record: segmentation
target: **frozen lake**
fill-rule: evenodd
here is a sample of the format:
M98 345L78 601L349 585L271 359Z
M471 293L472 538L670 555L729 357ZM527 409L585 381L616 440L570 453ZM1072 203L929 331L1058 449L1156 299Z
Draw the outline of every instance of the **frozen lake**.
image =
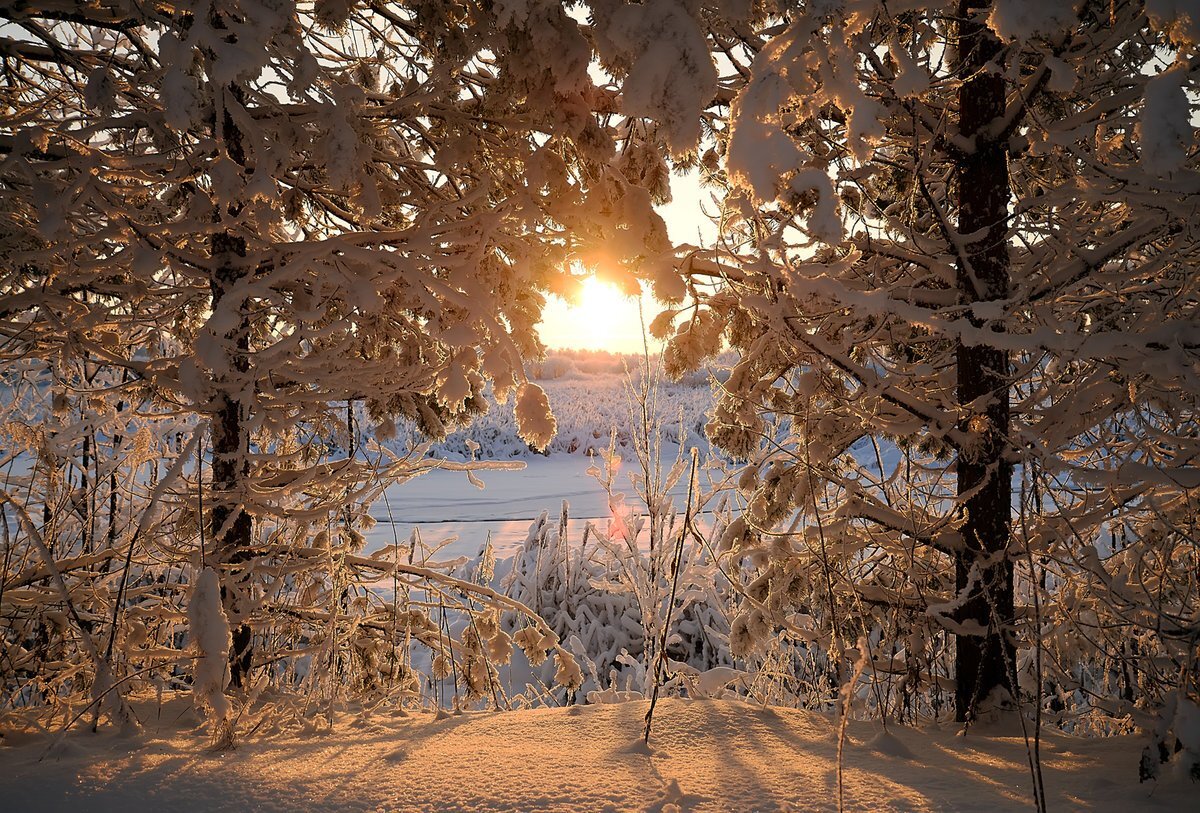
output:
M438 553L437 560L478 555L490 534L498 559L512 555L525 540L530 525L544 510L557 517L564 499L569 503L571 539L578 540L588 519L603 529L609 516L608 498L600 483L586 473L592 462L586 456L561 454L524 460L525 469L484 471L475 476L486 485L482 490L471 484L464 472L435 470L413 480L389 487L384 496L371 505L371 514L378 523L367 535L369 551L407 540L415 527L419 527L423 540L428 546L456 536ZM640 504L624 470L618 474L616 490L626 495L626 501L635 506ZM676 507L682 511L687 499L687 473L671 491ZM637 465L625 460L624 467ZM673 455L663 468L669 469Z

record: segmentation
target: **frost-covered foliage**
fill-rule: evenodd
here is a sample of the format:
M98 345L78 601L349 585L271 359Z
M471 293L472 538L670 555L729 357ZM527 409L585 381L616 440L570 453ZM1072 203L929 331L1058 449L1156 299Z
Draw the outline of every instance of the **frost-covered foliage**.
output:
M84 363L120 373L121 384L102 393L110 405L131 392L212 419L220 491L230 513L240 506L254 514L275 509L274 490L250 487L267 464L251 455L250 443L271 454L270 469L303 469L312 453L293 439L298 423L329 430L342 419L331 402L359 400L386 433L394 416L405 416L433 437L483 409L483 384L491 380L501 398L518 386L532 440L548 434L538 387L523 386L522 360L541 351L534 329L546 290L567 285L571 256L586 253L589 239L601 241L615 262L628 259L607 237L620 230L621 246L637 257L649 251L628 229L661 243L662 222L648 207L623 198L621 213L610 212L622 184L613 137L601 118L604 98L583 69L589 49L562 8L540 8L537 42L478 8L438 3L303 7L250 0L222 0L152 12L98 12L59 22L56 11L23 6L12 25L75 56L58 60L13 37L20 65L7 92L17 128L3 164L6 261L12 272L3 295L7 330L42 358L61 352L61 365ZM586 183L575 167L587 164L597 183ZM552 42L557 59L547 63L538 57ZM590 223L590 239L572 226L583 219Z
M737 593L710 558L702 537L685 538L685 519L680 509L668 506L663 537L654 548L649 526L658 518L637 511L611 490L612 516L602 527L589 521L578 540L568 536L569 508L565 500L556 523L546 511L534 522L504 581L505 591L544 618L586 670L577 697L592 702L612 702L649 697L668 614L665 658L671 686L697 696L714 696L722 688L711 671L721 667L727 683L737 677L728 648L728 612ZM534 669L532 675L549 685L550 669ZM519 626L520 618L505 623Z
M701 166L727 192L722 245L681 259L694 302L655 322L658 332L674 334L666 355L673 369L687 369L728 342L741 353L709 429L716 445L752 461L738 484L747 509L722 540L726 556L758 573L748 592L753 601L733 623L734 652L763 644L770 629L784 623L832 652L841 682L860 672L892 709L917 698L926 711L943 689L954 689L957 716L1027 698L1066 725L1126 725L1197 699L1197 487L1200 293L1196 276L1200 178L1195 139L1197 41L1194 17L1182 4L1000 1L971 5L824 1L760 6L750 23L697 13L727 74L709 112L712 151ZM669 126L674 110L646 113Z
M669 253L662 221L625 176L613 99L586 72L590 48L577 22L556 2L514 13L486 4L446 2L328 3L206 0L165 5L25 3L0 10L5 79L0 90L6 125L0 140L0 333L5 341L2 376L15 398L3 429L12 470L4 502L41 520L41 532L80 604L75 614L42 589L26 530L6 525L5 642L17 657L0 668L20 702L67 702L93 680L123 693L125 669L157 669L140 656L108 681L106 663L122 662L121 643L128 635L169 661L180 648L169 622L201 560L218 572L232 637L231 686L249 692L257 664L337 638L362 573L341 564L359 543L366 502L386 480L418 474L421 453L401 458L351 442L332 459L329 435L357 438L354 405L363 407L375 436L386 439L399 418L435 438L484 409L483 389L515 394L526 439L544 445L554 428L540 387L527 381L522 364L543 352L535 328L546 292L570 286L578 264L600 255L616 267ZM82 672L67 661L50 676L51 652L84 644L100 658ZM192 666L159 666L190 680Z
M1171 0L885 4L874 0L590 2L278 2L210 0L167 5L21 3L2 10L4 131L0 136L0 334L3 338L3 692L7 705L103 709L125 724L124 691L187 686L219 713L226 694L244 709L271 687L300 688L309 697L419 695L449 678L466 699L501 701L497 672L514 642L568 690L643 691L673 667L702 691L748 661L775 675L782 696L908 718L1027 704L1064 727L1101 732L1135 724L1152 733L1144 774L1175 752L1195 766L1197 681L1200 298L1197 281L1200 180L1194 129L1199 30L1192 4ZM593 448L601 420L546 414L555 398L524 371L544 351L534 332L546 292L570 290L578 267L597 269L627 292L646 282L669 308L652 329L669 340L664 370L682 376L730 344L738 354L707 429L715 446L747 465L710 539L697 532L694 509L668 505L665 485L690 467L656 468L675 411L647 368L616 403L636 410L617 442L639 465L640 518L617 501L606 450L595 473L613 495L614 523L578 551L549 522L534 528L510 587L534 608L426 557L416 540L364 556L362 531L383 481L420 475L430 447L369 445L394 439L398 421L436 438L511 395L491 448ZM671 167L694 167L727 194L718 246L673 250L651 203L668 198ZM223 645L214 594L228 623L230 682L216 668ZM485 444L467 437L445 456L474 457ZM584 381L549 361L550 383ZM188 648L183 619L194 619L198 647Z
M761 647L780 626L832 653L834 680L865 676L883 713L938 710L941 692L953 689L957 716L969 717L985 706L1030 698L1066 725L1119 725L1158 713L1167 721L1196 696L1195 490L1196 294L1189 269L1195 264L1195 20L1182 4L1029 3L1003 0L956 10L918 2L899 9L866 1L795 4L594 4L597 54L623 87L624 107L679 154L703 134L713 148L698 161L711 180L730 190L721 249L687 254L681 264L695 304L655 323L660 334L672 333L668 369L683 372L730 341L742 353L711 427L717 445L752 462L739 484L748 510L724 535L729 558L756 574L731 634L741 650ZM703 32L725 77L712 84L708 65L693 70L697 32ZM700 129L678 126L685 108L700 118Z
M740 574L723 574L712 555L713 541L702 532L699 518L720 491L722 467L715 459L701 468L699 448L692 447L689 455L668 432L658 402L666 391L660 366L648 362L628 371L623 382L629 438L621 452L615 427L606 446L594 455L588 474L607 496L608 516L603 528L588 521L578 541L568 539L569 507L564 500L556 525L545 512L534 522L505 579L505 590L539 614L585 665L588 674L580 687L589 702L608 702L653 696L666 684L702 696L717 693L740 673L731 668L727 617L740 588ZM682 506L672 493L680 485L687 487ZM727 520L721 504L713 514ZM632 488L632 498L622 488Z
M514 641L501 633L480 638L503 612L528 629L542 658L554 663L566 681L579 666L538 615L487 585L454 575L460 561L443 562L416 537L367 554L357 515L310 523L263 522L265 554L257 562L252 623L270 660L254 661L251 685L240 691L230 684L231 628L214 568L187 558L185 546L171 541L194 533L195 515L169 495L160 495L156 518L133 517L147 543L109 547L98 539L89 553L65 553L66 541L89 535L78 514L53 514L47 530L59 540L51 557L37 557L12 525L13 507L2 515L7 565L0 602L4 620L3 708L28 708L56 720L66 708L97 719L104 711L127 728L121 695L190 691L198 708L206 712L214 741L222 746L267 720L312 720L314 713L351 698L414 705L447 699L430 690L443 676L460 675L463 701L478 699L478 675L508 661ZM151 481L156 465L144 463L135 487ZM105 532L109 517L99 511L95 524ZM55 587L53 573L58 572L70 592ZM118 519L128 508L124 501L118 507ZM278 699L264 706L257 701L267 697ZM9 476L9 488L23 478Z

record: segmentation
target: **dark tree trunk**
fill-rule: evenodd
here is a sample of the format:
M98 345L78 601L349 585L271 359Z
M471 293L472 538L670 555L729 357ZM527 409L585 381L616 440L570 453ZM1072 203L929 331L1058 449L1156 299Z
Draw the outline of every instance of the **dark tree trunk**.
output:
M239 567L250 558L253 532L251 516L239 506L239 496L249 475L248 439L240 402L226 389L218 395L211 426L212 456L212 527L217 549L217 560L223 565L222 588L225 609L231 625L232 638L231 661L231 684L239 688L252 663L252 631L246 620L246 600ZM217 306L236 280L226 260L221 260L212 284L213 304ZM240 335L229 336L237 350L232 367L238 373L246 373L248 341L242 322ZM232 237L233 249L229 254L230 259L245 256L244 238ZM219 234L213 237L214 250L222 241L218 238L230 238L229 234Z
M957 347L957 400L962 407L960 429L974 440L957 451L957 489L963 514L962 547L955 557L956 585L961 603L958 621L981 634L956 634L956 720L967 721L975 716L982 701L1000 691L1013 696L1014 651L1011 634L1014 611L1013 568L1008 553L1011 519L1011 465L1006 456L1010 409L1008 353L985 345L969 346L960 342ZM960 3L956 59L957 74L964 79L959 92L959 124L962 135L975 138L975 151L957 157L958 233L982 235L967 245L958 265L959 301L964 304L1005 299L1009 292L1008 214L1010 191L1005 140L988 131L1005 111L1005 81L999 71L985 68L1002 47L982 22L987 3ZM983 322L971 316L976 327Z
M89 475L89 468L91 464L91 433L89 432L83 435L79 489L79 501L78 508L81 518L81 536L80 545L82 554L89 554L93 552L92 540L90 531L91 519L91 505Z
M252 664L252 631L248 621L248 602L241 568L252 556L252 518L239 504L249 473L249 439L242 402L234 393L244 392L244 378L249 369L249 329L248 302L243 299L236 305L241 318L235 328L224 336L230 356L230 370L217 372L214 377L218 390L211 426L212 458L212 526L216 547L216 559L220 563L223 603L231 628L231 685L241 688ZM214 311L230 296L236 296L235 288L246 274L247 250L245 237L230 230L217 230L210 239L214 271L210 287ZM246 164L243 134L226 106L220 126L225 149L230 159L242 167ZM243 96L236 85L224 89L226 101L240 103ZM231 203L226 206L226 213L236 217L241 204Z
M107 549L112 550L116 548L116 528L118 508L118 495L117 472L119 467L114 465L109 477L108 511L107 544ZM124 437L118 432L113 432L111 458L117 460ZM122 414L125 408L125 401L117 401L116 410L118 417ZM103 566L106 573L110 568L111 560L107 560ZM126 383L128 379L128 370L123 375L122 383Z

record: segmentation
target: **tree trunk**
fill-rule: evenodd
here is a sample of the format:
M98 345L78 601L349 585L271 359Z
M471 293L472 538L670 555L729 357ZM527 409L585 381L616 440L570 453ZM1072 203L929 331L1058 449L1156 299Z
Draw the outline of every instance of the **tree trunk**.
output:
M239 394L244 392L244 380L249 367L249 334L248 303L244 299L236 305L242 317L235 328L224 336L230 352L229 370L215 372L214 378L218 391L211 427L212 457L212 526L221 573L223 604L231 626L232 642L230 653L232 686L241 687L252 663L252 630L248 623L248 598L240 568L252 555L252 518L240 505L240 497L249 476L249 438ZM217 230L211 238L212 259L215 267L210 287L214 312L230 296L246 272L246 237L229 230ZM231 160L244 168L246 160L242 134L225 104L220 106L223 113L220 127L225 150ZM241 101L240 87L230 86L222 89L227 101ZM237 202L226 206L227 214L236 216L241 207Z
M1014 652L1011 634L1014 613L1013 566L1007 554L1011 521L1011 465L1006 456L1010 409L1008 352L988 345L968 346L960 341L957 346L957 398L961 408L959 429L973 439L957 451L957 488L962 515L962 546L955 557L956 584L960 603L958 621L980 634L956 634L956 720L973 719L985 702L1013 696ZM1007 298L1009 290L1008 210L1011 193L1004 140L986 131L1005 111L1005 81L999 71L985 68L1002 47L982 21L988 3L960 2L956 57L957 74L964 80L959 92L959 124L962 135L976 139L975 151L957 156L958 233L982 235L967 245L959 260L957 278L959 301L965 305ZM983 322L971 314L972 323L980 327Z

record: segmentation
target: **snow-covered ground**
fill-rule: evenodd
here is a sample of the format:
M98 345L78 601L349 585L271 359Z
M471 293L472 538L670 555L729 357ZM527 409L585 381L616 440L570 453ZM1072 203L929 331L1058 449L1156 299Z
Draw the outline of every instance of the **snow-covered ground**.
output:
M558 351L530 367L531 378L544 389L556 419L557 429L545 452L582 455L607 449L614 431L618 448L630 448L642 407L633 394L643 387L640 358L613 354ZM704 429L714 399L709 375L721 380L727 373L728 358L716 361L711 368L688 375L678 382L661 379L651 382L646 408L653 420L661 425L664 436L674 442L709 449ZM537 456L519 435L512 399L500 405L488 391L484 396L490 405L487 412L432 446L433 455L461 461L470 458L504 460ZM412 425L402 423L398 437L386 443L399 451L420 441ZM471 442L477 446L474 452L469 449ZM362 426L370 425L364 415Z
M524 464L524 469L482 471L476 476L485 488L476 487L463 472L436 470L409 481L391 485L369 510L377 525L366 533L369 551L407 540L417 527L426 546L438 547L437 560L477 555L489 537L499 559L514 555L526 538L530 525L545 510L557 518L564 500L569 504L571 538L580 539L585 522L592 521L603 529L610 514L607 493L587 471L608 447L615 431L616 453L624 459L615 487L636 510L637 497L626 472L637 467L632 448L631 383L637 383L639 357L589 351L554 351L544 361L531 365L530 374L546 391L559 427L546 456L532 451L518 435L512 401L498 405L489 395L490 411L431 447L434 456L455 461L478 459ZM714 399L706 371L680 382L660 381L652 397L653 411L664 435L662 462L665 472L674 462L680 445L699 447L702 460L712 453L702 430ZM685 477L671 491L677 508L683 510L688 486ZM401 452L411 444L411 428L389 444Z
M420 528L423 542L436 547L442 539L455 538L438 552L439 560L477 555L490 535L498 558L513 556L524 541L531 523L545 510L557 518L564 500L568 501L572 536L578 540L585 522L591 520L601 529L610 515L607 495L597 480L587 474L591 459L577 454L558 454L547 457L532 455L524 459L524 469L482 471L476 476L485 488L472 485L463 471L435 470L407 482L391 486L370 508L377 523L366 535L369 552L409 538L414 528ZM619 489L629 504L636 504L636 494L624 473L618 475ZM686 501L686 477L671 490L676 507L682 510ZM668 469L674 460L674 446L662 463Z
M126 740L113 733L76 733L49 750L51 737L10 734L0 753L0 809L7 811L169 811L181 813L208 811L394 811L405 813L424 811L551 811L589 813L601 811L827 811L837 809L837 727L829 717L803 711L727 701L670 699L659 701L650 749L639 741L646 702L472 713L438 719L425 712L401 718L388 709L336 715L330 730L319 713L276 731L268 724L234 752L210 753L191 713L172 703L159 712L143 707L144 734ZM844 809L858 811L1003 811L1031 809L1030 775L1021 731L974 730L961 737L951 728L919 730L852 721L848 726L844 757ZM1040 744L1049 811L1195 811L1195 784L1170 777L1156 783L1138 784L1136 757L1141 745L1130 738L1080 739L1046 731Z

